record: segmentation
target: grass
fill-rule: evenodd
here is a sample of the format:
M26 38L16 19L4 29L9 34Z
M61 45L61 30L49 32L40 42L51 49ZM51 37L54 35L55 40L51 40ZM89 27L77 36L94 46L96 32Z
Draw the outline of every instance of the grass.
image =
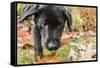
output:
M18 57L17 62L17 64L32 64L33 62L32 56L33 57L32 55L27 53L26 51L21 48L18 48L17 52L18 50L17 55L17 59Z
M62 46L62 47L58 49L57 53L57 57L61 59L63 61L68 61L68 57L70 52L70 45L66 45Z

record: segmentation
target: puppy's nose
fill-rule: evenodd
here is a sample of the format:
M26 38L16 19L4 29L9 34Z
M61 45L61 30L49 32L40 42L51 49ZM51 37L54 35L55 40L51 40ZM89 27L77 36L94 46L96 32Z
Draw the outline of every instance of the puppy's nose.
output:
M48 42L47 49L51 51L56 50L59 48L59 44L58 43L50 42L49 44Z

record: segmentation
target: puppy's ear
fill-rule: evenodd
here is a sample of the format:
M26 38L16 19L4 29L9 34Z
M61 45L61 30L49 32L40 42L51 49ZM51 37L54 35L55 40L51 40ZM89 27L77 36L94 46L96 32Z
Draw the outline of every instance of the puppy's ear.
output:
M69 29L70 32L72 32L72 27L71 29L72 21L72 17L71 13L65 10L64 13L64 15L67 20L67 25Z
M24 5L22 11L21 15L21 19L18 20L18 23L20 23L28 17L35 14L36 13L37 13L39 5L35 4L34 5L32 4L30 5Z

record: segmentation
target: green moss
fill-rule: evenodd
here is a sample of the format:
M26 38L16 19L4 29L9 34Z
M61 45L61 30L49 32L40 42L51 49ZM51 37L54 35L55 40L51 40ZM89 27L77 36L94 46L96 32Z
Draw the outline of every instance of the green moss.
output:
M70 45L66 45L62 46L62 47L58 49L57 54L58 58L62 59L62 61L68 61L68 58L70 50Z

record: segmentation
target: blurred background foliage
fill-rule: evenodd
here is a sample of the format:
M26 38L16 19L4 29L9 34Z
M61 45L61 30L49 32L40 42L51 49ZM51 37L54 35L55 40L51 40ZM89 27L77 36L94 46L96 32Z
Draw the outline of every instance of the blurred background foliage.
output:
M23 4L18 3L17 6L17 19L20 19L23 7Z

